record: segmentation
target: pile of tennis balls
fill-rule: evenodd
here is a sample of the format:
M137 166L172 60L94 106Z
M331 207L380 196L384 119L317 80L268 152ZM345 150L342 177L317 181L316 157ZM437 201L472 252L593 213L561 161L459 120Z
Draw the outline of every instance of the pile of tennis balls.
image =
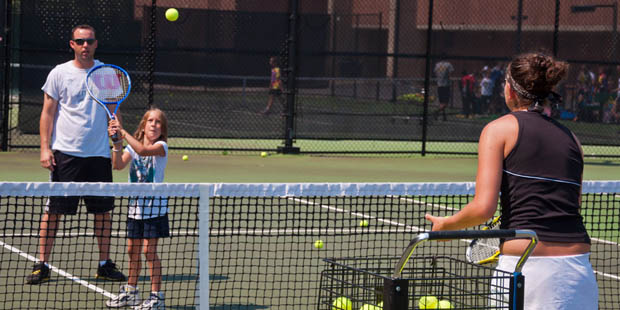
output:
M419 300L418 305L418 309L454 309L454 308L450 301L445 299L441 300L434 296L422 296ZM345 297L337 297L332 304L332 310L352 310L353 306L352 302L349 298ZM383 302L380 302L377 306L369 304L364 304L359 310L383 310Z
M345 297L337 297L332 304L332 310L352 310L353 306L352 302L349 298ZM383 308L383 302L380 302L377 306L369 304L365 304L359 309L362 310L382 310Z
M418 306L419 309L453 309L453 307L450 301L448 300L439 300L437 297L428 295L430 296L423 296L419 299Z

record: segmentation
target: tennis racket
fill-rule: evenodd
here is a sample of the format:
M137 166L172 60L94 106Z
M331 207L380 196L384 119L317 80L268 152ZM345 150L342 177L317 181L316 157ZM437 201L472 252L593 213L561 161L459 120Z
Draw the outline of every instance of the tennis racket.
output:
M114 115L116 114L121 103L126 99L130 92L131 88L131 81L127 71L118 66L110 64L103 64L91 68L87 74L86 79L86 87L89 94L99 105L103 107L110 119L114 119ZM109 109L108 105L115 105L113 112ZM119 135L115 133L112 139L117 140Z
M482 264L480 265L496 263L499 258L500 252L499 248L500 240L499 238L490 238L484 239L476 238L471 241L466 250L466 257L467 261L477 264ZM481 230L498 230L500 225L500 216L497 216L489 223L484 226Z

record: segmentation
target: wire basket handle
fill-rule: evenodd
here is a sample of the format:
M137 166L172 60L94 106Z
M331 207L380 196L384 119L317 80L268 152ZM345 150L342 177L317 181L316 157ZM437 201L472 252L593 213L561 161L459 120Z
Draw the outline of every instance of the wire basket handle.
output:
M414 239L410 243L404 252L394 269L393 278L400 278L403 269L416 247L423 242L429 240L471 239L482 238L486 239L491 238L526 238L531 239L531 241L519 260L515 268L515 272L520 272L524 264L538 243L538 238L535 232L531 230L507 229L501 229L499 230L469 230L428 232L420 234Z

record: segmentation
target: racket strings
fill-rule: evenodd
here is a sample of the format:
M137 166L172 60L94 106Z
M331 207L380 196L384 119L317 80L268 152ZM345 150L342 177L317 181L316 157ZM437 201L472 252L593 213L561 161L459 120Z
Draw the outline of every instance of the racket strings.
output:
M489 239L481 239L476 242L470 246L469 256L471 261L476 262L484 260L493 256L499 249L499 239L495 238Z
M128 93L130 84L129 79L125 73L115 68L109 67L102 67L90 73L87 78L87 86L92 94L99 100L103 102L116 102L122 100Z

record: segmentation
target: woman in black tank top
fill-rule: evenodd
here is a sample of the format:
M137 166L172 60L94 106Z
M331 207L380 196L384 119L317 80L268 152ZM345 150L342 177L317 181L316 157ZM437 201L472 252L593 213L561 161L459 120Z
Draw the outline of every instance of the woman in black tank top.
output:
M543 54L531 53L518 56L506 67L505 102L511 112L487 124L480 135L475 197L472 201L455 214L446 218L426 214L426 219L432 222L433 231L446 230L457 230L479 225L489 220L495 213L501 191L502 228L529 229L535 230L541 241L524 267L525 283L525 309L596 309L598 305L598 291L593 271L589 261L590 241L579 211L583 164L583 155L579 141L569 129L549 117L549 102L561 100L552 88L566 75L568 65ZM529 241L516 239L503 241L498 269L509 269L517 263L512 259L522 254Z

